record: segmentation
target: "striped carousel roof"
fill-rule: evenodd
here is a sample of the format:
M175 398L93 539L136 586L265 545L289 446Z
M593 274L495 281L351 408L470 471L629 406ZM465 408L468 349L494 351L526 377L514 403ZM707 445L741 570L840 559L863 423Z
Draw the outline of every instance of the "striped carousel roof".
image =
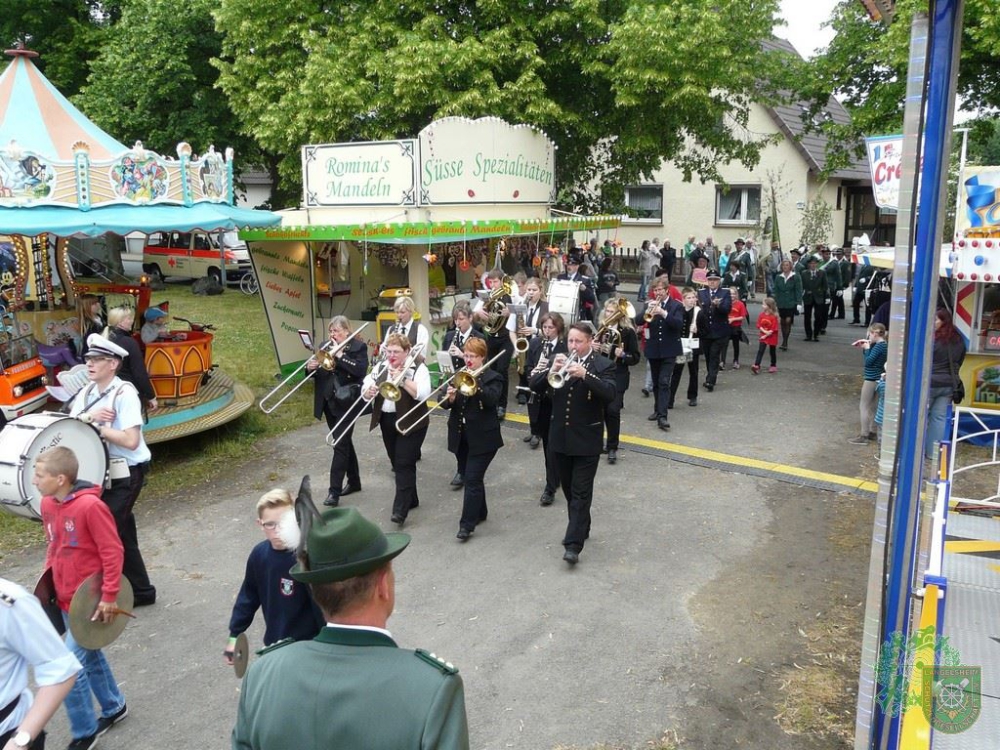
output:
M111 158L127 150L126 146L107 134L88 119L59 92L36 68L32 59L37 54L26 50L8 50L7 54L14 58L0 77L0 148L6 148L13 139L22 150L33 152L51 159L73 160L72 146L81 140L89 145L91 159L98 160Z

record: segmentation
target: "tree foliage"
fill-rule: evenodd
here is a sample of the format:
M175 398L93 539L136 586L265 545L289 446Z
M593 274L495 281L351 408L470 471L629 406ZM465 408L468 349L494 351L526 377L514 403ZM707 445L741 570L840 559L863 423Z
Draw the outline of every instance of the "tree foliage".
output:
M863 137L901 132L909 61L911 25L915 12L927 10L927 0L898 0L891 25L872 21L857 0L842 0L836 8L829 23L836 34L827 49L810 62L806 78L801 83L800 92L813 103L813 113L821 111L831 93L845 105L852 117L851 124L822 123L818 126L830 139L827 167L830 171L844 166L863 155ZM966 0L957 92L964 110L977 111L1000 107L1000 16L996 13L995 0Z
M793 66L764 53L755 41L770 37L778 0L678 0L652 3L638 0L359 0L343 3L324 0L221 0L215 19L223 37L219 82L234 110L263 147L285 155L281 175L288 184L299 180L299 148L308 143L412 137L435 118L452 115L474 118L491 115L540 127L556 142L562 202L587 210L617 206L624 186L646 177L665 160L673 161L689 176L718 180L718 165L736 159L752 167L771 135L751 132L746 125L750 102L775 97Z

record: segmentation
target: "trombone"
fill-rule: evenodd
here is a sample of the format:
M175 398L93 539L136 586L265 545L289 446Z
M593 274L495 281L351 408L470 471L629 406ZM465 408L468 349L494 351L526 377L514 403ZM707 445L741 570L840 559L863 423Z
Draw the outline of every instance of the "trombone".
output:
M566 372L570 366L578 362L580 358L574 351L569 356L560 369L551 371L547 377L547 381L551 388L556 389L561 389L566 385L567 379Z
M317 361L319 366L328 371L332 371L336 365L336 356L368 325L367 321L341 343L337 344L332 340L328 340L322 345L305 361L259 401L258 406L266 414L270 414L295 393L310 378L314 371L309 373L272 405L267 403L313 361Z
M503 356L504 352L500 352L475 370L470 370L467 366L457 371L429 394L428 399L442 391L446 391L447 387L453 383L457 391L467 398L474 396L479 390L478 377L495 362ZM426 413L407 427L400 426L409 417L419 409L424 402L415 406L398 418L396 423L397 431L402 435L406 435L427 419L434 410L442 407L443 400L437 402L434 406L426 410Z
M367 389L363 388L359 396L332 427L326 436L326 443L331 447L335 447L367 410L367 407L376 397L366 398L365 393ZM421 343L412 348L404 363L399 375L393 381L386 381L378 385L377 394L388 400L397 401L402 395L400 384L408 371L422 351L425 346ZM378 360L369 374L371 380L376 381L388 371L389 363L387 357ZM346 424L340 434L335 437L342 425L349 417L351 422Z

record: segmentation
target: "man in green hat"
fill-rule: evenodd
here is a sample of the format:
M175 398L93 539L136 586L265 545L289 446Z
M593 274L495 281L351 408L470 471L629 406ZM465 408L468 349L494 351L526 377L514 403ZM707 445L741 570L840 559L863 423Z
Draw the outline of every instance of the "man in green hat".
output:
M292 578L310 585L314 598L329 623L314 640L275 644L253 663L245 675L232 740L232 750L310 750L314 748L411 748L468 749L469 743L463 684L456 667L423 650L400 650L385 627L395 605L393 559L405 549L411 538L405 533L384 533L354 508L338 507L316 516L299 541L298 562L291 570Z

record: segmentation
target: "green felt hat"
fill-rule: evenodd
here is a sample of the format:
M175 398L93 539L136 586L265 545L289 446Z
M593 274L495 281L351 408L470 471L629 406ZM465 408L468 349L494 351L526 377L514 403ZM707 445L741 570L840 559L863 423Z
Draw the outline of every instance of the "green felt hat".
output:
M402 552L410 542L410 535L403 533L384 533L378 526L366 519L354 507L339 507L324 511L310 526L306 539L301 540L306 553L304 561L302 554L290 571L293 578L303 583L327 583L341 581L366 574L375 570Z

